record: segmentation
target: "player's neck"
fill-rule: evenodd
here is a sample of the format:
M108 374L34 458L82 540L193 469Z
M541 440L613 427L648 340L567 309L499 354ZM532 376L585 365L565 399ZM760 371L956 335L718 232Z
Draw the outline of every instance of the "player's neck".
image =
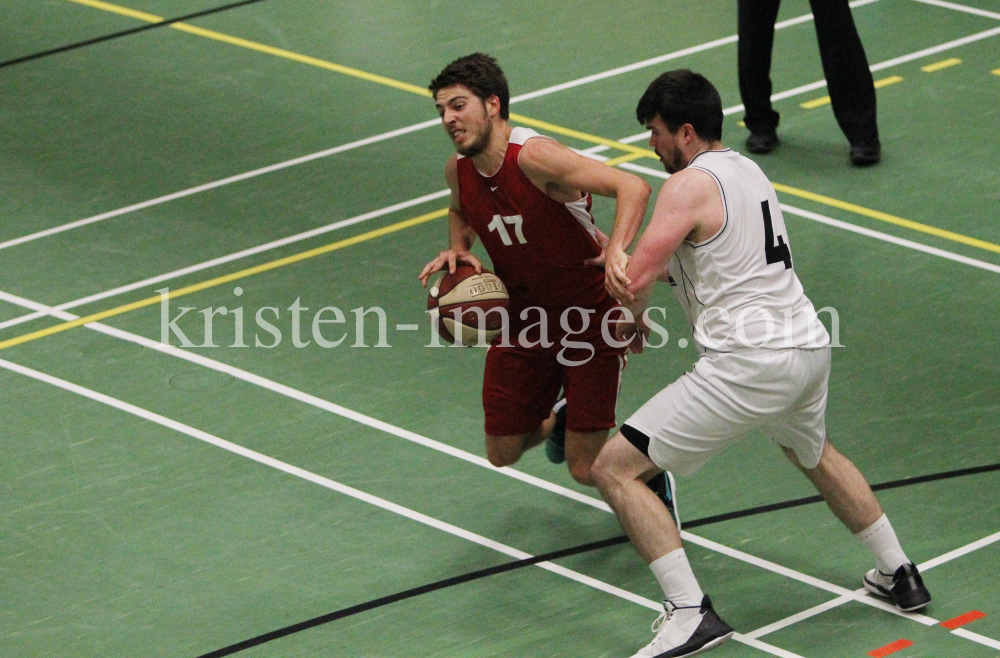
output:
M478 171L487 176L495 175L503 164L512 129L507 121L501 120L494 124L489 143L483 151L472 157L473 162Z
M725 150L725 148L720 140L709 142L702 142L692 143L685 152L686 162L685 167L691 164L691 163L699 154L709 151Z

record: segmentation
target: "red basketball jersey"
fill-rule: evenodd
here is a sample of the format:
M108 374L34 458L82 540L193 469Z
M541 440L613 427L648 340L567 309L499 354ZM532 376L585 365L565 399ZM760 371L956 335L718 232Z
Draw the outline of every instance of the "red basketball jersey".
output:
M589 194L579 201L563 204L552 199L536 187L520 169L518 157L523 144L530 138L540 136L535 131L520 127L513 129L503 163L496 174L487 177L477 170L471 158L459 156L457 164L461 210L464 221L473 228L489 254L495 272L509 289L513 309L536 305L548 308L602 308L611 300L605 291L603 268L584 265L584 260L600 255L601 249L594 236L594 220L590 213L591 199Z

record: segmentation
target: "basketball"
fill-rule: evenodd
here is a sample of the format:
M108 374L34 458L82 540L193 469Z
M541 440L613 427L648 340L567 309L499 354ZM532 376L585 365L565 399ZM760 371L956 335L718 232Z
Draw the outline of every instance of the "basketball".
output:
M509 303L509 295L502 281L494 274L484 268L481 274L477 274L474 267L459 263L454 274L446 272L435 280L430 287L428 301L428 310L434 330L448 343L469 346L487 346L503 328Z

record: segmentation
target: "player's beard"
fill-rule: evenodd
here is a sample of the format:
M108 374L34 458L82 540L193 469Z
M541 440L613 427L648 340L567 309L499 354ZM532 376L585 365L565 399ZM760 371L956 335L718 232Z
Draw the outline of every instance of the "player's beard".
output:
M456 151L461 155L468 157L473 157L484 151L488 145L492 134L493 124L487 119L486 126L483 132L477 140L465 147L456 147Z
M685 167L686 165L683 154L679 148L675 146L672 154L672 158L668 161L661 156L661 161L667 173L672 174L676 173Z

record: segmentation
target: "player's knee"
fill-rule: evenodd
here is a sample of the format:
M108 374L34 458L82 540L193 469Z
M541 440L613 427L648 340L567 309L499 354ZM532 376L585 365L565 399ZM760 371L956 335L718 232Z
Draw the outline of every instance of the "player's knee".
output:
M595 480L593 474L593 462L581 460L574 463L569 464L569 471L572 478L577 482L586 486L595 486Z
M486 447L487 459L493 466L498 467L510 466L514 464L519 460L522 453L523 440L518 440L514 441L509 439L520 437L488 437L486 439Z
M614 458L610 455L608 450L602 450L596 459L590 467L590 477L593 485L602 491L608 490L618 480L619 470L616 466Z

